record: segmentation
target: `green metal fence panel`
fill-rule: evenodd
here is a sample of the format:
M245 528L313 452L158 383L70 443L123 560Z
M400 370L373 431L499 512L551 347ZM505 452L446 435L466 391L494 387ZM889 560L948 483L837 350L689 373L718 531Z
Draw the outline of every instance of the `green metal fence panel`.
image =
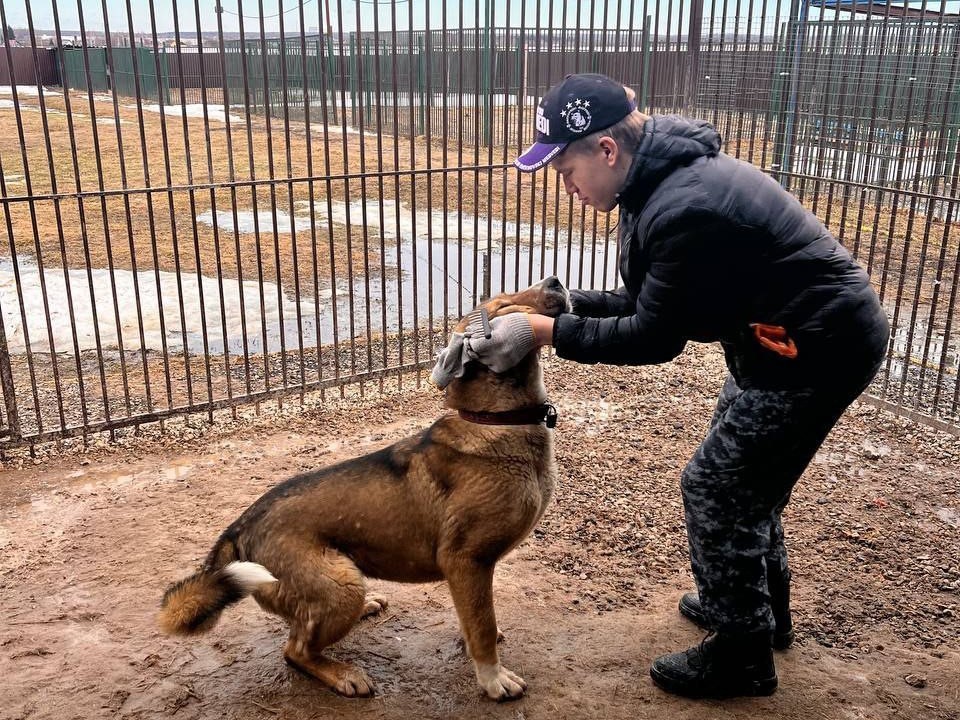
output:
M136 97L138 85L141 97L153 100L158 99L164 104L169 104L169 86L167 57L162 52L159 56L160 64L160 78L158 83L154 53L152 49L141 47L128 47L112 49L113 69L112 74L114 92L121 96ZM158 85L161 89L158 93Z
M79 48L63 48L64 64L66 71L65 84L72 89L87 90L98 92L108 91L110 87L109 76L107 70L106 48L88 48L83 49ZM87 68L84 62L85 55L89 65L90 85L89 89L87 82Z

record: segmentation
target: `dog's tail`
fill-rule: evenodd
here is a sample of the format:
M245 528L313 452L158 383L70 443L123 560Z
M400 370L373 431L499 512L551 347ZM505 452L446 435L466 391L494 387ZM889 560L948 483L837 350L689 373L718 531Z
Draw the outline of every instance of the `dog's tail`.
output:
M210 630L216 623L223 609L247 596L264 584L278 581L263 565L252 562L233 561L218 569L204 568L194 574L171 585L164 594L158 619L161 629L168 634L183 635L199 634Z

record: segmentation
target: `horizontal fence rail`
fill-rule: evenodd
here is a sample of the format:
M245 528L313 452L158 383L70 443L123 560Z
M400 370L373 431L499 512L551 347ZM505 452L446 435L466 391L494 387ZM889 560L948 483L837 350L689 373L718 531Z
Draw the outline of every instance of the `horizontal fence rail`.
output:
M958 193L960 124L960 23L947 4L914 6L906 16L893 5L874 4L868 12L835 11L814 0L736 4L699 0L442 4L275 1L269 5L220 0L214 13L198 0L40 4L0 4L6 43L0 49L0 208L4 238L0 256L0 448L103 432L195 413L203 414L359 385L364 393L411 376L421 380L458 319L483 297L557 274L569 287L617 287L616 217L574 205L552 172L520 176L510 163L533 137L532 119L542 93L569 72L603 72L633 88L647 113L682 113L707 119L720 130L726 152L765 169L822 219L869 272L893 323L886 364L868 392L875 402L954 433L960 432Z

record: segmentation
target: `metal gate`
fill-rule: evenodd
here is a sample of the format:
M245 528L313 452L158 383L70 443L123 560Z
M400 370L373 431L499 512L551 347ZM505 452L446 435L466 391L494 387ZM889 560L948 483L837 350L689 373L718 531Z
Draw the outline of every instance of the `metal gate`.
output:
M0 205L5 242L0 253L0 448L129 427L189 413L216 411L358 383L366 391L409 376L421 378L456 319L485 293L520 287L555 272L572 287L615 287L614 217L574 207L551 173L520 177L510 163L532 136L532 117L540 95L567 72L605 72L635 89L645 112L684 112L713 121L724 137L724 151L762 167L800 196L869 270L894 323L887 363L869 392L875 401L955 433L960 425L957 216L960 26L948 3L868 4L833 0L757 1L746 6L710 0L509 3L314 2L221 0L211 17L197 0L154 0L133 4L55 2L51 12L0 5L0 23L14 27L19 45L54 47L60 87L45 85L52 73L37 64L33 81L0 88ZM14 49L7 43L0 51L11 68Z

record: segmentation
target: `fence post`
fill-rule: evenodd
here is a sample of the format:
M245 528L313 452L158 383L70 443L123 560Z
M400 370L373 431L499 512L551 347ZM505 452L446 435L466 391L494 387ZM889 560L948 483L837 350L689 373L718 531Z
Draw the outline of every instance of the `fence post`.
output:
M688 116L693 116L695 112L695 104L697 100L700 75L700 57L703 9L703 0L692 0L690 10L690 19L688 35L687 62L687 71L684 78L685 112Z
M357 74L358 54L357 49L359 42L354 33L351 31L349 43L351 63L350 78L351 114L351 123L354 127L358 124L357 119L358 108L357 107L357 90L356 86L357 80Z
M481 79L481 92L483 104L483 135L485 144L490 147L493 143L492 135L493 131L493 109L492 86L493 80L490 68L492 55L491 40L493 33L491 27L485 27L483 53L481 57L482 66ZM485 9L486 16L489 20L489 10Z
M789 173L792 167L796 130L797 106L800 78L801 57L805 50L807 30L808 8L808 0L793 0L791 11L791 23L794 29L791 38L792 42L788 80L789 84L785 122L780 159L780 168L783 173ZM787 190L790 186L790 177L786 174L782 174L780 181L781 185Z
M419 115L419 130L418 134L425 134L425 116L427 99L425 96L425 85L424 48L423 37L418 35L417 39L418 51L418 62L417 60L418 73L417 92L420 99L419 106L420 110Z
M324 66L320 72L327 72L328 80L326 86L326 90L329 94L328 102L333 111L333 123L339 125L337 99L337 94L335 86L335 79L333 67L333 42L332 33L327 33L327 52L322 62Z
M372 59L372 55L370 51L370 38L365 40L364 67L364 71L363 75L365 92L366 120L368 127L373 124L372 115L371 84L370 78L372 73L370 68L366 67L367 59Z
M642 33L642 73L639 108L649 108L649 84L651 55L650 38L651 16L647 15L644 19Z

